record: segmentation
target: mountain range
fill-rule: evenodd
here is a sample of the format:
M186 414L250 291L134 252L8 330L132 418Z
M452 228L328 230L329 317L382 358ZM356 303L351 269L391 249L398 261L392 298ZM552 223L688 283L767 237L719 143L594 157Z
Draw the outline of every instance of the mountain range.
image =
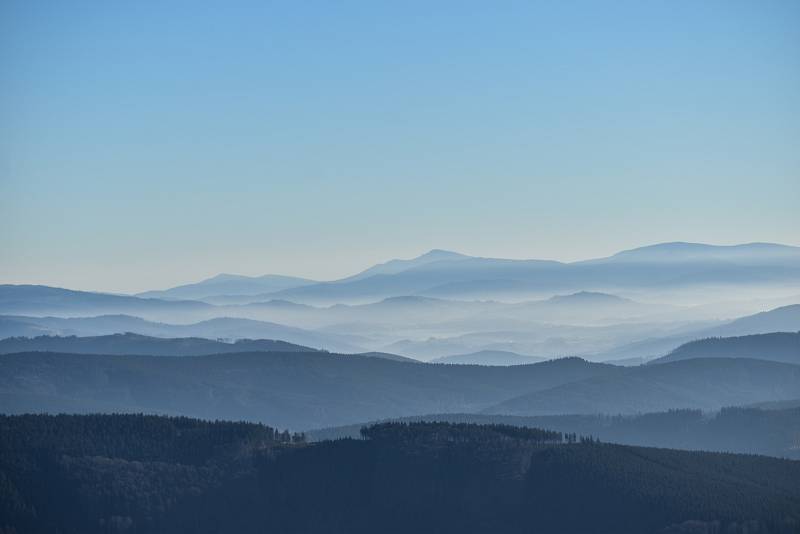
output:
M570 263L542 260L514 260L457 256L437 261L426 262L392 274L381 274L363 278L307 285L274 293L274 297L309 303L339 302L373 300L395 295L416 295L463 299L487 298L514 299L551 292L565 292L585 290L600 291L627 289L677 288L710 283L719 284L797 284L800 279L800 248L769 244L738 245L729 247L681 243L666 243L622 252L608 258Z
M256 277L228 274L223 273L199 282L179 286L164 290L153 290L139 293L135 296L146 298L158 298L168 300L202 300L206 298L233 296L250 296L271 293L317 283L312 280L295 277L278 275L265 275Z
M456 299L494 298L519 300L530 296L586 290L598 291L689 287L709 283L720 285L800 284L800 248L768 243L755 243L727 246L675 242L658 244L620 252L610 257L568 263L546 260L517 260L473 257L443 250L434 250L410 260L392 260L339 280L318 282L300 278L271 275L251 277L224 274L204 281L139 295L167 298L198 299L253 295L253 301L275 298L315 304L373 301L393 296L414 295Z
M416 297L399 297L367 305L341 305L323 309L277 301L270 303L272 309L289 310L286 320L302 324L304 316L312 328L304 328L267 321L225 316L184 324L149 321L137 317L121 314L86 317L39 317L15 315L0 316L0 337L55 335L94 336L128 332L157 337L202 337L210 339L277 339L295 344L339 352L384 352L428 360L450 355L478 353L482 351L502 351L547 358L576 354L597 361L628 359L638 363L663 356L688 341L710 337L747 335L770 332L800 330L800 305L787 306L707 327L702 323L625 323L616 325L576 326L547 324L521 319L526 308L549 304L550 300L518 304L449 301ZM586 293L559 298L559 302L587 299ZM78 298L80 307L82 292L68 292L69 298ZM206 305L223 313L231 308ZM474 363L493 364L489 360Z

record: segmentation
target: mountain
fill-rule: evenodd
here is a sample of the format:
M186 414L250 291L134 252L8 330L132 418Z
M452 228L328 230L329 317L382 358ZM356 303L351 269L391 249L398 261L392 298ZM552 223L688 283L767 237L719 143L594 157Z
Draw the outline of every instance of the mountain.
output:
M3 327L2 337L34 337L42 335L59 336L91 336L130 332L169 338L153 332L160 332L164 324L145 320L134 316L119 314L117 315L104 315L92 317L42 317L20 316L0 316L0 323Z
M243 352L315 352L315 349L281 341L264 339L253 340L245 339L229 343L196 337L186 338L160 338L129 333L100 336L79 337L75 336L64 337L60 336L16 337L0 339L0 354L6 354L24 352L56 352L82 354L137 355L170 356L191 356Z
M800 304L794 304L740 318L723 325L707 330L708 336L736 336L774 332L794 332L800 330Z
M516 367L494 367L463 365L439 365L323 353L277 352L242 353L176 358L28 352L0 356L0 411L9 413L48 412L68 413L133 412L185 415L207 419L224 419L266 422L296 430L425 413L478 411L510 398L586 378L622 372L622 368L572 358Z
M680 346L667 355L649 362L653 364L664 363L695 358L748 358L778 361L787 363L800 364L800 332L774 332L774 333L724 338L709 338L693 341Z
M275 323L247 319L222 317L189 324L172 324L148 321L140 318L124 315L69 318L54 317L0 316L0 326L4 325L4 330L8 337L31 337L29 332L35 332L34 336L40 335L63 336L93 336L123 333L132 333L148 336L168 338L179 338L194 337L210 339L223 339L229 341L241 339L278 339L294 344L328 350L353 353L363 352L363 348L358 345L359 339L349 336L291 327ZM11 321L4 324L4 320Z
M80 316L110 314L131 314L150 318L167 317L192 316L208 312L214 308L206 303L187 300L173 301L80 291L37 285L0 285L0 314L6 315L61 316Z
M763 360L722 358L705 358L685 360L662 364L623 368L623 372L606 376L600 376L555 387L549 390L532 392L485 409L483 413L515 415L605 414L630 414L689 408L717 410L725 406L738 406L766 401L778 401L796 398L800 389L800 366Z
M147 298L202 300L210 297L231 296L245 296L266 294L311 284L316 282L312 280L296 277L276 275L268 275L253 277L229 274L222 274L199 282L179 286L163 290L146 291L136 296Z
M546 359L523 355L507 351L498 351L484 350L467 354L459 354L441 357L430 360L430 363L452 364L484 365L489 366L507 366L529 364L545 361Z
M651 337L623 344L592 355L591 359L611 363L622 361L636 361L642 363L658 358L668 353L684 343L703 337L703 328L694 332L662 337Z
M363 430L363 438L306 444L300 436L258 425L136 415L28 416L0 417L0 507L6 531L39 534L54 532L106 533L110 532L275 533L336 534L434 532L440 533L555 534L604 533L627 534L767 533L790 534L800 525L800 462L759 456L686 451L607 444L547 430L499 425L428 423L374 425Z
M759 454L800 460L800 448L797 441L797 433L800 428L800 403L792 407L768 409L746 408L726 408L714 413L704 413L700 410L679 410L631 415L574 415L524 416L473 414L433 414L400 418L391 421L404 423L423 422L435 422L506 425L519 427L540 428L568 433L572 432L597 438L603 441L630 445L662 447L677 449ZM305 433L308 439L317 441L359 437L361 428L386 421L375 421L352 425L314 430Z
M453 261L457 261L469 258L470 257L455 252L438 249L433 249L426 253L414 258L408 260L394 259L387 262L375 265L357 274L345 278L339 281L346 281L350 282L367 278L376 275L385 275L396 274L409 269L420 266L436 262Z
M720 246L686 243L666 243L622 252L608 258L569 263L541 260L514 260L490 258L462 257L439 259L436 255L429 261L420 261L413 264L390 264L397 267L380 269L337 281L314 284L276 292L271 296L306 303L367 302L398 295L415 295L456 299L494 299L519 300L535 295L582 291L604 292L610 290L673 290L711 284L745 286L800 283L800 247L759 243L733 246Z
M558 262L534 260L508 260L466 257L462 259L427 262L395 273L381 274L318 284L277 292L272 296L298 302L313 303L332 303L339 302L362 303L395 296L414 295L438 297L436 287L460 283L471 284L488 280L537 276L557 268ZM471 299L475 294L468 291L459 291L443 295L449 298L459 298L463 295Z
M193 336L232 339L280 339L296 344L341 352L364 352L357 344L358 340L350 336L313 331L269 322L237 318L219 317L187 325L168 325L167 331L171 337L183 337Z
M615 347L593 355L592 359L598 361L605 361L611 363L616 359L638 358L642 357L649 361L662 357L681 346L692 341L714 337L729 337L744 336L777 332L793 332L800 331L800 305L788 305L736 319L717 326L685 331L677 335L661 337L652 337Z
M44 335L31 338L25 337L13 337L0 340L0 354L10 354L22 352L57 352L79 354L133 355L168 356L195 356L251 352L325 352L320 350L278 340L264 339L239 339L233 342L225 342L197 337L181 338L161 338L129 333L83 337L73 336L54 336ZM358 356L410 362L418 362L413 359L394 354L378 352L353 353L352 356Z
M582 263L671 263L712 262L721 261L755 265L788 263L793 264L800 259L800 247L768 243L753 243L733 245L713 245L683 242L671 242L645 246L617 253L610 257L587 261Z
M46 335L52 331L47 328L43 327L33 322L26 321L20 318L6 317L0 316L0 338L10 337L14 336L33 337L41 335Z

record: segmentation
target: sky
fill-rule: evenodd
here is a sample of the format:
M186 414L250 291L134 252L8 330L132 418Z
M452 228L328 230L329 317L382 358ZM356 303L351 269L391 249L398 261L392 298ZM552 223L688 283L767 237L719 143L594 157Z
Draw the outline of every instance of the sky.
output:
M77 289L128 292L167 287L226 272L254 275L274 273L333 280L394 257L412 257L434 247L481 256L572 260L603 256L628 248L669 240L728 244L757 241L800 244L800 2L768 0L403 2L297 1L4 1L0 5L0 283L39 283Z

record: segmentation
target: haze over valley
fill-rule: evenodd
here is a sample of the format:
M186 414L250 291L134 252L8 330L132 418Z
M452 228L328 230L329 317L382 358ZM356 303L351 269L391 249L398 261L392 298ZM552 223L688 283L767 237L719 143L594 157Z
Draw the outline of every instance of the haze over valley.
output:
M3 0L0 11L0 534L800 534L800 3L795 0L527 0L523 2L311 1L76 2Z
M761 243L735 246L665 243L622 252L608 258L570 263L480 258L436 250L410 260L390 260L340 280L318 282L285 275L250 277L223 274L198 282L133 295L80 291L41 285L0 285L0 396L6 432L19 438L54 427L73 443L75 428L90 424L102 444L107 428L194 428L198 436L228 431L202 421L243 421L255 426L240 426L232 447L253 448L248 436L264 434L256 449L228 467L239 475L201 482L204 494L276 483L275 474L259 466L260 448L284 450L274 468L297 471L293 454L328 445L330 439L368 440L386 454L395 447L438 463L437 441L455 432L469 456L496 448L510 435L523 450L579 441L586 455L602 440L633 446L757 454L800 461L800 247ZM186 521L182 507L156 513L140 504L128 517L142 526ZM33 473L0 463L14 477L11 491L24 494L25 506L42 506L44 495L26 485ZM636 469L654 470L651 477L698 476L697 458L688 455L675 474L657 474L655 456ZM90 465L85 476L65 462L59 484L74 492L76 476L102 477L102 464ZM632 469L628 453L605 446L612 458L591 461L596 468L607 469L616 462ZM800 487L788 485L785 504L773 495L766 502L788 512L800 499ZM97 450L120 459L141 457L139 446L117 449ZM40 525L29 511L6 512L16 525ZM490 462L490 480L501 480L507 468L500 455ZM228 523L232 512L217 499L208 512ZM249 504L239 511L245 530L258 523ZM45 520L65 525L83 522L59 512ZM152 481L177 488L153 463ZM141 430L128 430L133 444L150 438ZM77 418L33 419L27 414L62 414ZM279 499L293 498L291 487L274 487ZM179 492L172 497L192 509L192 499ZM56 453L64 443L36 441ZM100 487L88 493L90 501L111 490ZM559 474L583 460L568 457ZM591 521L615 523L598 510ZM731 525L736 521L719 510L713 513ZM171 443L163 454L182 454ZM331 449L344 460L352 451ZM493 519L515 517L509 509ZM556 516L538 515L541 520L557 522ZM460 467L446 476L464 476ZM124 463L112 469L122 477Z
M670 242L623 252L609 258L572 263L474 258L436 250L412 260L394 260L332 282L310 282L287 276L267 275L255 278L220 275L207 280L170 289L130 295L91 293L39 286L0 286L0 327L6 337L37 334L64 335L96 335L128 332L160 337L203 337L211 339L275 339L336 352L389 352L424 361L484 351L504 351L535 358L579 356L596 361L659 357L686 341L719 334L740 335L797 329L795 304L800 303L800 247L760 244L725 247ZM739 318L768 311L776 317L760 327ZM295 286L264 293L265 286L275 290L275 280ZM441 286L451 287L444 298Z

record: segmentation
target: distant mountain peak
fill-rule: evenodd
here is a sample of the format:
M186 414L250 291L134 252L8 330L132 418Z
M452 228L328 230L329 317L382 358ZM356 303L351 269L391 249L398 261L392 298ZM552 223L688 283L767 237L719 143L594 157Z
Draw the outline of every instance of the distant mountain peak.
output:
M426 259L440 261L438 260L453 259L464 259L470 257L465 255L452 251L441 249L431 249L431 250L417 257L416 259Z
M169 299L196 299L201 300L208 297L227 295L251 295L268 294L273 292L303 286L315 282L311 280L281 275L269 274L255 277L228 273L221 273L198 282L178 286L164 290L147 291L136 295L142 297Z
M222 282L238 280L246 280L252 278L247 276L229 273L221 273L211 277L203 280L198 283Z
M355 281L377 275L385 275L396 274L417 267L441 261L447 261L467 259L471 257L462 254L441 249L434 249L411 259L393 259L386 262L377 264L357 274L339 281Z

